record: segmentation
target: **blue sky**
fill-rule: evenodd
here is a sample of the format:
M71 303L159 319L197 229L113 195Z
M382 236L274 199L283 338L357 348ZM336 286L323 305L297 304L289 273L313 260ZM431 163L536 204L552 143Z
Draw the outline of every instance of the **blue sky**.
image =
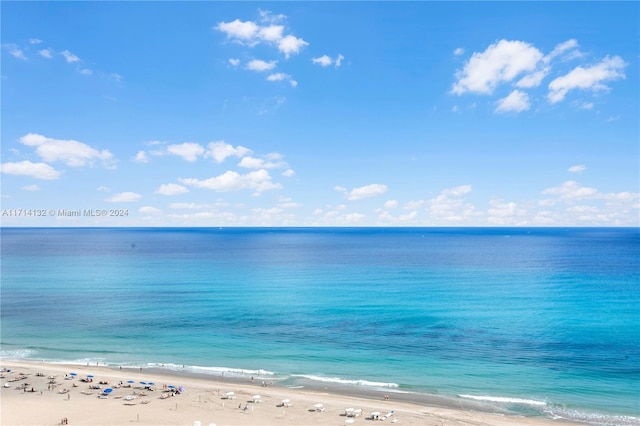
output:
M638 2L259 2L2 2L1 127L2 225L7 226L639 226L640 199L639 69L640 9ZM83 210L123 210L127 216L86 217ZM82 210L81 217L62 217L61 210ZM29 209L45 210L46 217L15 212Z

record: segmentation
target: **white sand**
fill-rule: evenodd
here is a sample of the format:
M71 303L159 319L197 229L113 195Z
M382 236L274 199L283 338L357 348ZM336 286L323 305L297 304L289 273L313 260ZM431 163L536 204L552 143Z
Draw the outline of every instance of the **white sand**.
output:
M258 383L234 383L215 381L208 378L168 375L126 369L122 371L102 367L3 361L1 366L12 371L3 373L2 384L9 383L10 387L0 389L0 424L4 426L23 425L58 425L64 417L70 425L180 425L191 426L198 420L202 426L247 425L271 426L288 425L381 425L385 424L408 425L475 425L568 425L572 423L539 419L505 416L462 410L425 406L390 400L375 400L351 396L277 387L263 387ZM109 382L101 388L111 387L121 381L126 385L126 380L136 380L132 388L118 387L105 399L98 398L99 390L90 390L89 386L104 381ZM163 385L185 386L185 393L162 399ZM363 415L353 418L344 416L347 408L362 409ZM393 415L382 421L370 420L371 413L377 411L381 417L393 410ZM138 381L153 380L155 391L144 390ZM92 384L80 382L88 374L94 375ZM54 390L49 390L49 376L56 376ZM16 388L26 382L28 391L33 387L35 392L25 392ZM76 379L66 380L65 375L72 371L78 374ZM280 407L283 398L291 401L291 407ZM227 392L234 392L235 399L223 399ZM27 375L26 379L12 382L20 373ZM323 412L314 411L315 404L323 404ZM137 393L135 400L127 401L124 397ZM260 395L261 402L253 403L253 395ZM58 392L66 388L70 392L63 394ZM146 396L138 394L145 391Z

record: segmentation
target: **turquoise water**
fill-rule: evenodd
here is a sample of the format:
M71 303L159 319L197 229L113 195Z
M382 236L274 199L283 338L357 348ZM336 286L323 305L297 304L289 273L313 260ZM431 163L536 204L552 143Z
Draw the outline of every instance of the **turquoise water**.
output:
M481 402L488 409L577 420L592 424L640 424L640 233L638 229L402 228L60 229L5 229L1 230L2 257L1 348L3 357L117 365L183 368L209 374L253 374L273 380L283 386L349 386L393 392L412 392Z

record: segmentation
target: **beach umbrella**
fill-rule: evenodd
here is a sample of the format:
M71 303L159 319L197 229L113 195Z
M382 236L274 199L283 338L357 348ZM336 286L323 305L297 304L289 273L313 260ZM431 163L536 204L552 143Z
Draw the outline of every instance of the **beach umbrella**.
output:
M128 380L127 383L132 384L136 382L133 380Z
M182 392L186 391L185 390L184 386L180 386L178 389L178 391L182 393Z
M140 381L139 383L144 385L148 384L144 381Z
M168 388L171 389L175 389L175 386L173 385L169 385Z
M78 373L72 372L71 371L70 375L75 377L77 374Z
M151 386L155 385L154 384L154 382L148 382L147 384Z
M107 388L102 392L106 393L110 393L114 390L111 388Z

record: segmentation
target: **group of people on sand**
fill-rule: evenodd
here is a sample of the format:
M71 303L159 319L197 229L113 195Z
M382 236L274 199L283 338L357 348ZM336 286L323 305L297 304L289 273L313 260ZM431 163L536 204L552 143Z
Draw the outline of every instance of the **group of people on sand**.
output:
M68 425L68 420L65 416L65 418L61 419L61 423L59 424L64 425Z

